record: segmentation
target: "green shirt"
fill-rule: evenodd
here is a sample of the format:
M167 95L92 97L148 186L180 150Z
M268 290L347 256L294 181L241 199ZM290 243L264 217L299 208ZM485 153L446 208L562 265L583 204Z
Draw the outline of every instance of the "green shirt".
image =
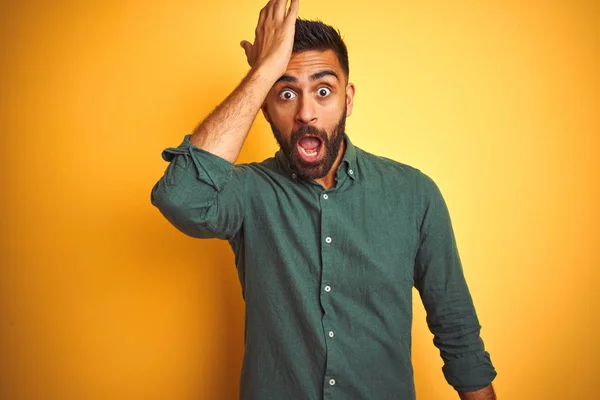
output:
M318 183L297 177L281 151L263 162L236 165L192 145L187 134L179 147L165 149L162 155L170 163L164 175L152 189L151 201L176 228L192 237L227 239L233 249L245 304L245 349L240 386L240 398L245 400L320 399L342 400L359 399L415 399L411 352L412 286L417 287L427 312L427 322L444 362L443 372L447 381L458 391L473 391L489 385L496 373L480 336L480 326L464 276L447 208L438 187L427 175L410 166L366 152L354 146L346 135L346 151L336 174L336 185L327 191Z

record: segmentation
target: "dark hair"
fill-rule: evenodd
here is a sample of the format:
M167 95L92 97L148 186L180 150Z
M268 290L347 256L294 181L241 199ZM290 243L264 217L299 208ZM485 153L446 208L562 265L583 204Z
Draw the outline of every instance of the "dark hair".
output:
M297 18L295 26L295 35L294 39L293 52L299 52L311 50L317 50L321 51L330 50L334 51L347 78L349 77L349 65L347 48L338 30L317 20L305 20Z

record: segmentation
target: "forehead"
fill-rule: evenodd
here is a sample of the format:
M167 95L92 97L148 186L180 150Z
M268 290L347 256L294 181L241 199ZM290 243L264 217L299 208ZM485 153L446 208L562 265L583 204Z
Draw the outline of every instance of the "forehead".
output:
M300 79L306 78L315 73L325 70L334 70L341 79L344 74L336 53L332 50L329 49L324 51L312 50L295 53L293 53L288 64L285 74Z

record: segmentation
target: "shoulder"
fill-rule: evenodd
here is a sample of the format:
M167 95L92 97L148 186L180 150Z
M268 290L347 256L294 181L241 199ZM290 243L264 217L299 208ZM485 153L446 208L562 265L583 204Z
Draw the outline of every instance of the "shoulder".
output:
M367 181L406 193L412 193L416 198L417 202L422 202L426 203L434 199L440 199L442 196L438 185L431 176L426 173L416 166L411 165L382 156L371 153L357 147L357 162Z
M244 174L250 174L263 173L266 171L272 171L276 169L276 161L274 157L271 157L259 162L252 162L235 164L234 169L238 172Z
M367 175L382 175L388 178L393 177L393 178L405 180L414 184L428 184L433 183L432 179L418 167L382 156L371 153L360 148L356 147L357 155L357 162Z
M283 178L284 180L284 172L280 167L275 157L271 157L259 162L252 162L236 164L233 170L233 174L235 178L244 180L246 185L250 184L249 187L266 184L271 185L278 185Z

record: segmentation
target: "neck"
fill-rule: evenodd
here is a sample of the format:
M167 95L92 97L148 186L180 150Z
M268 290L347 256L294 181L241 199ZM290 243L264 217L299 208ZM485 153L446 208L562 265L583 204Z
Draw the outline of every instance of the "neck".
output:
M335 180L338 168L342 160L345 153L346 145L346 139L342 140L340 148L335 161L327 175L321 178L315 179L315 181L321 185L326 189L330 189L331 187L335 186Z

